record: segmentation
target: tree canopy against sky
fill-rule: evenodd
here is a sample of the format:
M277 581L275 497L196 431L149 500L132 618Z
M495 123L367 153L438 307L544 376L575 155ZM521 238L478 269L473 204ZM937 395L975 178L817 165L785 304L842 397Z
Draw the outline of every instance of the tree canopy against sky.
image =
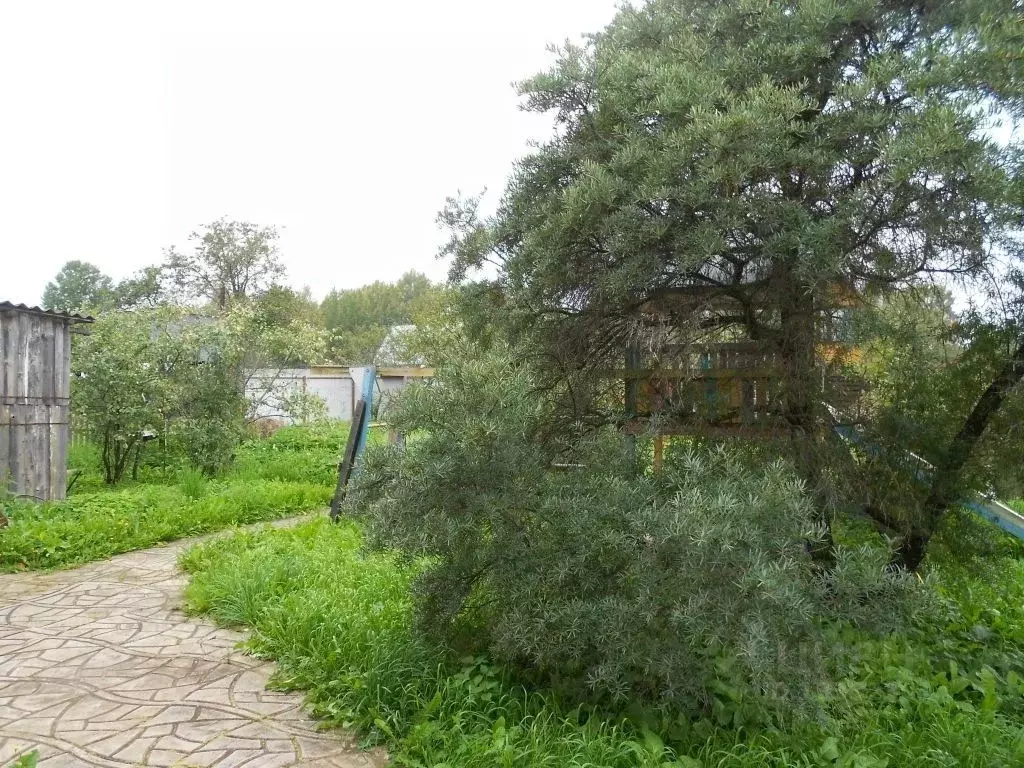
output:
M284 279L285 271L276 245L279 235L274 227L221 218L192 233L189 238L194 244L192 253L184 253L173 246L167 249L164 268L166 277L172 287L186 298L209 300L224 308L230 300L253 296Z
M475 201L453 202L441 217L452 229L453 278L461 280L488 262L497 266L497 276L476 282L501 308L506 328L536 339L553 372L617 368L644 304L696 289L729 300L735 309L714 318L718 328L734 328L773 347L780 357L784 417L803 447L823 425L816 322L837 284L864 300L932 280L974 280L997 268L997 256L1017 257L997 244L1021 219L1018 148L995 140L999 113L1015 109L1021 56L1006 42L1019 39L1019 4L1011 0L942 2L896 0L782 1L652 0L623 10L584 46L561 48L554 68L520 85L527 109L555 115L555 135L516 166L495 217L480 222Z
M113 283L110 277L104 274L95 265L79 260L72 260L65 263L54 279L47 284L42 297L42 306L47 309L69 312L79 312L97 307L106 300L113 290Z
M410 271L394 283L376 282L355 289L331 291L320 305L327 329L331 334L330 353L335 362L356 365L372 362L376 351L392 326L412 323L419 307L440 289L421 273Z
M690 286L705 286L732 297L749 312L735 320L764 335L783 339L785 322L804 323L825 290L840 278L859 288L895 289L937 273L975 275L986 263L985 238L1007 221L1010 159L988 134L989 119L960 70L963 60L947 60L958 39L944 5L863 0L717 3L704 0L656 0L625 10L585 48L565 47L554 69L521 85L527 109L556 113L557 135L517 166L495 219L481 225L465 217L473 211L449 210L448 222L462 224L465 236L453 242L456 278L491 258L501 267L498 281L513 309L558 319L558 334L580 326L601 342L645 301ZM769 310L783 307L790 317L778 321Z

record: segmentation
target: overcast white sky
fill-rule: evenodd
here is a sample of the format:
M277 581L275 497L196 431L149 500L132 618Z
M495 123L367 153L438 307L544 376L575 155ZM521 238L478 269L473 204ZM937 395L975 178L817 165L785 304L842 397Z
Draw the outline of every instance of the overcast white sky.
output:
M550 65L546 45L602 28L614 16L614 0L447 0L376 3L227 0L156 2L0 0L0 299L37 304L47 282L67 259L87 259L117 279L160 260L167 245L185 246L189 231L222 215L281 227L281 250L293 285L310 287L318 298L329 290L394 279L412 267L440 280L446 269L434 257L443 236L433 221L446 195L488 188L493 205L514 159L527 152L526 140L549 136L551 120L521 113L511 83Z

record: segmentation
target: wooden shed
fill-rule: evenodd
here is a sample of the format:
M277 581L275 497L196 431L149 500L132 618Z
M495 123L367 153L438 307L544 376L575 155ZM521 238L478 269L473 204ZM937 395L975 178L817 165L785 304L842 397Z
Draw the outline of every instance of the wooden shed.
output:
M64 498L66 494L69 423L71 332L75 325L93 322L91 318L0 301L0 490L6 489L16 497L44 501Z

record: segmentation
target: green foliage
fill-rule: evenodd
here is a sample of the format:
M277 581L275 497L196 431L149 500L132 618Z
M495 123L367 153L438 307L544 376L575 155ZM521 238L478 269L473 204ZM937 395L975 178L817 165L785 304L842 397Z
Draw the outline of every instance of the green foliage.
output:
M192 576L187 594L191 607L229 624L246 624L254 629L248 648L280 662L279 686L307 690L315 713L333 724L359 728L368 743L386 741L395 764L401 766L676 766L688 768L907 768L1015 766L1024 761L1024 732L1020 719L1024 621L1021 562L999 558L983 568L951 564L938 567L933 584L943 597L943 610L922 612L905 631L882 639L841 623L830 628L828 642L845 650L836 667L837 685L820 703L828 715L823 720L794 722L784 729L759 727L735 715L744 708L744 690L727 685L715 686L711 717L696 720L673 709L600 711L517 685L510 670L484 657L456 658L425 641L414 629L413 583L427 563L405 563L393 555L360 553L358 532L350 522L332 526L321 519L291 529L244 533L193 547L181 560Z
M20 756L12 763L7 768L36 768L39 761L39 755L38 750L33 750Z
M78 260L72 260L65 263L54 279L46 285L42 298L42 306L47 309L75 313L89 312L108 304L113 292L113 281L93 264Z
M907 450L940 467L967 415L1005 363L1014 346L1016 333L1012 327L987 321L974 312L953 316L948 292L932 287L908 292L866 305L855 313L856 360L849 365L850 371L870 384L860 412L870 443L884 450L860 454L857 468L859 487L867 492L867 501L886 512L889 520L913 523L930 486L915 475L921 468L920 462L907 458ZM1024 447L1019 428L1024 410L1024 398L1019 391L1011 394L990 420L957 481L962 493L995 490L1000 495L1018 495L1024 483Z
M761 700L781 708L802 703L825 678L821 621L844 617L864 625L899 614L912 590L907 580L884 570L889 552L883 547L839 548L836 567L824 578L812 566L808 545L823 536L801 485L780 461L763 466L732 450L682 450L669 457L660 475L639 474L616 431L560 438L549 435L548 406L528 371L496 355L485 355L439 370L432 384L409 388L392 402L388 423L411 438L404 449L386 444L370 450L348 497L348 510L365 520L371 546L430 561L416 583L421 623L435 639L461 634L477 637L495 657L567 688L578 699L587 691L599 701L638 700L681 708L711 701L715 687L741 681L752 689L751 709Z
M305 426L286 426L267 438L248 440L239 447L232 470L234 476L293 482L307 482L333 488L337 480L338 462L348 436L349 423L323 422Z
M468 284L480 318L466 327L486 326L520 345L524 355L545 360L543 385L571 387L566 418L614 420L623 410L602 408L600 386L583 387L578 379L605 380L633 341L653 358L678 356L680 347L740 337L757 340L773 357L772 405L790 431L803 436L822 432L832 391L831 356L820 354L821 316L841 298L847 304L893 295L942 275L966 282L979 301L992 274L1019 262L1021 138L999 123L1008 110L1020 114L1020 2L1009 0L928 3L814 0L768 3L757 0L649 0L623 6L611 25L582 44L559 48L554 66L520 85L526 110L552 115L554 135L514 167L495 215L481 219L478 199L451 202L440 218L451 230L452 280ZM960 387L917 376L915 411L943 412L946 443L928 441L933 452L949 457L932 488L902 499L918 516L900 550L902 562L917 568L926 541L945 509L980 478L1020 462L1020 432L965 470L962 459L977 448L973 439L1002 404L994 397L965 440L950 442L992 377L1013 358L1012 348L961 370ZM805 440L792 451L812 492L825 497L821 455ZM884 475L861 475L851 487L872 484L885 491ZM894 508L889 518L909 517L912 512Z
M225 310L231 301L252 297L269 288L284 277L285 272L276 244L279 236L276 228L232 220L222 217L190 234L189 239L194 245L192 253L183 253L172 246L167 250L163 269L172 291L187 301L195 299L206 300Z
M154 311L110 312L97 320L90 335L78 341L73 357L74 371L72 406L76 427L101 447L107 483L119 483L130 469L134 478L144 453L140 435L146 428L158 434L162 449L182 455L210 476L223 472L230 463L247 418L254 418L257 408L275 399L287 403L279 376L281 366L314 357L322 347L322 334L300 317L279 318L263 304L241 302L218 315L167 307ZM293 409L309 414L308 403L293 404Z
M179 486L183 495L190 501L195 501L206 495L208 482L206 476L202 473L192 468L181 473L179 477Z
M11 526L0 531L0 571L68 566L178 538L213 531L229 526L280 518L327 505L334 491L338 457L347 436L347 425L321 424L311 427L287 427L268 439L249 439L238 448L238 461L230 470L212 478L195 467L185 455L163 454L156 444L140 466L139 477L113 489L103 482L99 448L80 440L73 442L71 473L80 474L67 501L38 505L0 499Z
M162 296L160 281L161 271L160 267L145 267L132 276L115 284L110 277L104 274L95 265L73 259L63 266L53 281L46 285L42 298L43 308L78 313L95 314L117 309L152 308L160 303Z
M165 307L158 311L112 312L98 319L89 335L79 340L73 356L74 371L72 405L76 428L101 447L106 482L119 483L130 469L135 478L143 449L142 431L148 430L159 436L164 444L174 443L195 465L212 475L225 467L241 433L245 404L237 373L244 346L230 325Z
M197 486L139 486L122 490L77 494L66 501L39 505L20 503L13 505L9 513L10 525L0 531L0 572L70 566L150 546L162 542L238 525L285 517L327 504L332 490L321 485L255 480L241 480L234 482L210 482L203 493L195 494Z
M152 309L163 304L166 298L162 284L162 268L157 266L147 266L140 269L133 275L117 283L113 290L113 303L116 308L122 310L127 310L148 308Z
M290 382L281 375L284 368L321 361L326 353L326 334L319 324L318 315L308 298L283 288L275 287L250 302L237 301L219 318L225 327L238 362L237 373L245 393L245 420L250 423L266 416L311 419L323 414L325 405L318 397L290 390Z
M564 358L585 361L622 330L621 321L645 301L692 287L718 288L746 310L730 320L768 337L781 329L779 308L796 310L803 289L823 304L836 280L853 289L896 290L941 269L974 275L986 262L985 240L1016 224L1009 167L1014 167L1014 147L998 147L990 137L997 116L976 107L988 85L971 67L982 59L971 35L978 6L969 2L880 5L870 0L723 3L710 0L653 0L623 7L611 25L581 47L566 45L552 68L520 85L527 110L553 115L556 134L515 167L495 218L479 221L475 201L450 207L441 219L452 227L453 278L460 279L487 262L499 265L490 284L501 297L498 306L515 333L528 327Z
M409 586L418 568L401 566L392 555L361 556L355 526L316 521L291 530L245 534L195 547L182 557L182 566L194 576L186 594L190 607L230 624L246 623L257 629L249 645L254 652L276 657L281 670L275 682L283 687L308 689L314 713L332 724L358 727L370 742L387 741L395 765L414 766L606 766L613 768L672 766L672 752L627 723L589 719L584 712L566 712L511 683L507 673L482 657L455 659L420 641L412 629Z
M330 354L335 362L354 365L370 363L391 326L412 323L418 310L441 290L421 274L411 270L394 283L376 282L356 289L331 291L320 305L328 331L331 335Z
M98 320L89 335L76 340L73 357L72 404L76 427L82 434L89 435L100 448L106 481L113 484L122 478L140 449L142 430L162 423L162 410L170 392L170 381L164 370L165 350L155 339L150 318L115 314Z

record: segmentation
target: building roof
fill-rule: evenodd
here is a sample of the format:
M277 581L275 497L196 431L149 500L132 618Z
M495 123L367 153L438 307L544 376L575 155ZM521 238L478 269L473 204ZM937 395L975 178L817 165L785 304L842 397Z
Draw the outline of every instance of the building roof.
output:
M90 323L94 322L94 318L90 316L85 316L75 313L69 313L52 310L47 310L37 306L30 306L23 304L15 304L8 301L0 301L0 311L12 311L39 315L49 317L56 319L65 319L71 321L71 323Z

